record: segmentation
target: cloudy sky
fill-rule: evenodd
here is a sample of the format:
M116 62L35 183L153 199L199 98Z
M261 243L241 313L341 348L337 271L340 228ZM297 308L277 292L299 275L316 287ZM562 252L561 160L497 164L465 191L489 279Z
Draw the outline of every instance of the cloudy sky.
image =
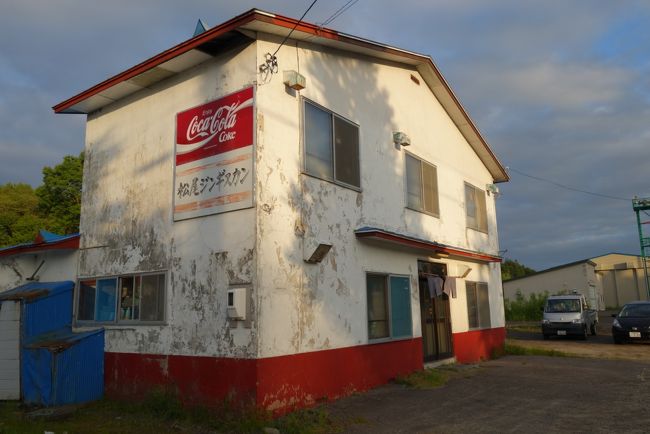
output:
M511 183L499 185L502 193L498 200L500 242L506 256L538 269L612 252L638 253L639 247L635 218L629 198L650 195L650 2L639 1L479 0L360 0L328 26L337 30L429 55L431 55L511 175ZM311 1L285 1L129 0L98 1L78 0L3 0L0 6L0 183L13 182L41 183L41 167L58 163L64 155L78 154L83 148L85 116L52 114L53 105L190 37L199 17L212 26L254 7L299 19ZM322 24L348 0L318 1L305 20ZM530 176L605 196L590 195L568 190Z

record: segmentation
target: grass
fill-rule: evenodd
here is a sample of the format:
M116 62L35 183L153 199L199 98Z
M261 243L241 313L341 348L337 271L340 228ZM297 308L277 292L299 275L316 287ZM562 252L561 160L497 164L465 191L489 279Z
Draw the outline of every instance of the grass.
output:
M504 350L505 355L529 355L540 356L563 357L576 357L576 355L571 354L564 352L552 349L547 349L535 347L526 347L506 342Z
M508 324L507 327L508 330L530 333L539 333L541 329L540 325L538 324L533 325L529 324L511 324L513 325Z
M479 370L467 368L461 369L455 365L444 365L436 368L430 368L415 372L409 375L397 377L395 383L418 389L430 389L444 386L448 381L454 378L466 378Z
M276 428L283 434L301 433L316 434L340 432L343 428L342 424L332 419L327 411L322 408L299 410L274 420L268 412L252 409L237 409L225 402L219 409L200 407L183 407L176 394L165 391L157 391L148 396L144 401L136 403L111 400L105 399L81 406L69 415L56 420L32 419L28 416L29 410L22 407L16 402L0 402L0 434L41 434L45 431L73 434L77 433L136 434L158 434L171 432L184 433L260 433L266 427Z

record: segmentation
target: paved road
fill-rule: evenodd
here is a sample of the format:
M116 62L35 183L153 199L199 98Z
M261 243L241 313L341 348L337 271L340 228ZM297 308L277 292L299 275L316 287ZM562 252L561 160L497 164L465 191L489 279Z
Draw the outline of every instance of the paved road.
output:
M454 379L439 389L417 390L393 384L356 396L346 398L326 406L333 417L356 422L347 426L345 432L356 433L569 433L609 433L613 432L646 433L650 431L650 413L647 409L650 402L650 364L632 361L532 356L509 356L481 364L479 368L464 368L478 370L474 376Z

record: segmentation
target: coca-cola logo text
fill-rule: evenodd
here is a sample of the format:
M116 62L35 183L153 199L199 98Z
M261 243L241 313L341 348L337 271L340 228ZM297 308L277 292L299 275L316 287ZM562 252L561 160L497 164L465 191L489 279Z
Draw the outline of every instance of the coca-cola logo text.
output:
M211 109L203 110L200 116L197 115L192 118L187 128L186 137L189 143L198 139L207 140L218 134L217 140L221 143L228 140L233 140L236 135L236 131L225 131L234 128L237 122L237 112L242 106L241 102L236 102L229 105L222 106L215 110Z

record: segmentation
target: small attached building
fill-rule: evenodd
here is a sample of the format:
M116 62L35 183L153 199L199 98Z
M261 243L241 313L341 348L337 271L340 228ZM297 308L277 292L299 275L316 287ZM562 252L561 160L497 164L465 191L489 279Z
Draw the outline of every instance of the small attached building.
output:
M52 282L59 281L75 281L77 277L79 234L59 235L40 229L33 242L0 248L0 293L9 290L26 283L39 280Z
M505 333L495 201L496 183L509 180L505 171L429 57L258 10L252 10L192 38L54 107L56 113L85 113L87 117L79 270L75 307L77 328L106 327L106 389L112 395L136 397L159 385L173 385L186 402L214 403L231 396L277 412L366 389L440 359L476 362L503 346Z

